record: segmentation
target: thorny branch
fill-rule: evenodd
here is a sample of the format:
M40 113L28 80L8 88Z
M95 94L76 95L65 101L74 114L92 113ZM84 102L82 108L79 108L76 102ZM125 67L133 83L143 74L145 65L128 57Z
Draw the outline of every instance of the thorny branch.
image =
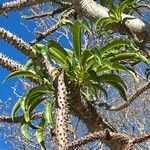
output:
M118 111L124 109L130 105L135 99L136 101L137 96L138 97L142 94L147 90L150 89L150 83L147 84L143 87L137 90L128 101L123 103L123 104L118 105L120 106L112 106L107 110L112 111Z
M23 115L15 117L14 120L10 117L9 116L1 115L0 118L0 122L13 123L20 123L23 116ZM31 115L31 119L33 120L41 118L43 114L43 112L37 112L32 114Z
M60 20L50 28L42 33L40 33L36 39L30 42L30 44L31 46L37 43L45 38L53 32L56 31L60 26L61 28L61 20Z
M51 16L53 17L53 16L66 10L69 6L65 6L60 8L59 8L53 11L46 12L38 14L34 14L30 16L23 16L23 18L27 20L30 19L39 18Z
M141 95L146 91L150 89L150 83L147 83L145 86L139 89L133 94L129 100L126 101L128 102L125 102L117 106L112 106L106 103L102 102L90 102L93 104L97 107L105 107L106 110L111 111L120 111L130 106L133 102L134 101Z
M59 28L60 28L62 24L60 23L62 23L61 20L61 18L57 23L53 25L53 26L42 33L40 33L38 37L34 40L30 42L30 44L31 46L37 43L42 40L55 31ZM72 8L70 11L66 12L63 13L62 18L66 18L70 16L70 15L74 13L74 11Z
M46 74L49 76L49 75L51 76L53 71L56 69L49 64L48 65L44 57L40 54L35 52L35 50L27 43L20 38L8 31L2 28L0 28L0 38L1 38L10 43L14 46L24 54L28 56L40 66L44 69Z
M129 137L131 136L123 133L116 132L118 133L111 132L107 129L104 131L100 131L92 133L89 134L85 136L75 140L69 144L67 146L68 150L72 150L82 145L84 145L88 143L89 142L95 141L96 140L100 140L105 143L110 144L111 142L114 143L114 149L115 149L119 150L119 147L121 147L120 150L123 150L121 149L126 148L128 147L134 149L135 144L138 144L143 142L149 139L150 139L150 133L146 133L135 137ZM126 150L128 150L129 149L124 149Z
M11 71L15 71L23 69L23 65L19 63L18 62L13 60L9 58L5 55L4 56L1 52L0 54L0 66L4 67L5 68L6 68Z
M0 6L0 14L3 14L8 12L13 11L19 10L24 8L27 7L38 4L40 4L50 1L48 0L29 0L31 1L27 0L14 0L16 1L5 2L7 3L2 3Z

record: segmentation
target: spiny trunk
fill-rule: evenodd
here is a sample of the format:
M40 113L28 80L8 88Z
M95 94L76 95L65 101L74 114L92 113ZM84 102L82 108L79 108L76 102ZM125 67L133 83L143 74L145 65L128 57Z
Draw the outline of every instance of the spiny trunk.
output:
M67 131L68 133L69 116L69 110L68 106L69 108L68 101L68 92L67 88L65 84L65 78L64 71L61 71L61 74L58 76L57 81L58 79L57 92L56 111L56 126L55 128L56 132L55 130L56 138L56 149L59 150L65 150L68 142L68 136Z

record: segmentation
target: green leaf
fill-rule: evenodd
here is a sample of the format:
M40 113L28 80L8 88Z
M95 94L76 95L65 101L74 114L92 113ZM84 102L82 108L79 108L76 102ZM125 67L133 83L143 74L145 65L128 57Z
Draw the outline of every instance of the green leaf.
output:
M92 65L96 63L97 64L98 64L95 59L94 55L93 55L87 59L85 64L86 68L86 70L89 70L91 67L91 70L92 70L91 66L92 68Z
M99 19L96 24L97 25L97 29L98 31L101 30L109 25L109 24L114 23L114 19L113 21L110 17L105 17L100 19Z
M39 127L34 125L30 122L28 122L28 124L31 128L35 130L39 129Z
M69 56L67 52L58 42L53 40L49 40L47 43L47 49L52 48L59 49L57 50L61 53L59 53L62 57L67 56Z
M22 70L20 71L16 71L7 76L5 79L6 80L10 79L14 77L18 76L22 77L20 76L25 77L29 77L35 79L40 80L40 77L38 75L31 71Z
M110 81L105 82L111 85L118 90L119 93L122 98L126 101L127 101L127 97L125 88L120 84L116 82Z
M111 20L110 19L110 17L103 17L105 18L98 19L98 21L96 23L97 28L101 27L103 23L103 22Z
M91 26L89 22L84 18L83 18L81 23L83 28L87 29L85 30L88 31L90 34L91 32Z
M30 115L37 105L38 105L43 101L46 99L41 97L43 96L37 98L32 102L31 103L28 108L29 109L26 109L24 113L24 117L26 121L26 122L30 122Z
M21 120L21 131L24 136L28 139L30 140L30 137L27 130L28 123L25 121L24 116Z
M54 117L52 112L53 108L53 105L54 101L52 100L50 101L49 101L45 107L44 116L44 117L46 121L50 126L50 128L53 128L54 122Z
M33 64L33 60L31 59L29 60L28 60L26 64L24 66L24 70L29 70Z
M131 46L131 41L127 39L120 38L116 38L107 43L101 48L100 49L101 52L103 53L114 48L114 47L122 45L126 45Z
M73 22L71 20L63 18L62 20L61 18L61 24L64 25L70 25L72 27L73 26Z
M44 46L45 45L41 44L37 43L39 44L35 44L33 47L34 50L39 53L42 53Z
M121 78L120 76L113 74L105 74L101 75L98 77L101 82L105 82L110 81L118 83L122 85L122 87L126 89L127 91L127 87L125 83Z
M114 63L112 64L111 62L111 66L106 66L100 67L95 71L98 73L105 72L112 71L115 70L113 71L119 70L117 71L122 70L127 71L127 69L124 65L116 63Z
M139 53L121 53L123 54L119 54L113 57L108 58L109 61L112 62L120 61L125 60L137 60L142 61L146 63L148 66L150 64L149 60L144 56Z
M92 79L97 82L100 82L99 77L98 77L96 72L93 70L88 70L88 72Z
M41 86L37 86L39 87L35 87L31 89L30 89L26 95L25 104L24 102L25 106L25 109L28 109L29 105L30 103L31 105L32 101L39 97L43 96L43 95L48 93L48 91L45 87Z
M73 41L74 49L76 56L78 59L79 60L81 53L81 24L79 20L76 20L73 25L73 29L72 27L73 31L72 34L73 32Z
M66 57L69 56L66 50L62 47L61 46L60 44L55 41L51 40L47 42L47 47L46 45L47 49L46 47L46 52L49 58L52 58L56 60L56 61L61 63L62 64L66 63L65 62Z
M98 58L100 65L101 63L102 57L101 52L98 48L92 48L91 50L93 54L96 54L94 55Z
M45 142L44 141L45 131L44 127L45 129L44 125L45 127L45 121L42 117L39 127L40 127L36 132L36 137L38 142L41 146L41 148L42 150L46 150Z
M99 90L104 93L107 98L108 96L106 89L101 85L97 83L92 83L91 86L92 86L96 89Z
M11 115L13 120L14 120L15 114L17 111L21 106L22 97L20 98L19 99L16 103L12 110L12 114Z
M72 62L72 58L68 57L66 57L66 62L62 65L64 70L68 73L68 72L73 71L74 67L73 69Z
M81 66L85 67L83 66L85 66L87 61L94 56L92 55L91 51L87 50L86 50L82 52L80 62Z

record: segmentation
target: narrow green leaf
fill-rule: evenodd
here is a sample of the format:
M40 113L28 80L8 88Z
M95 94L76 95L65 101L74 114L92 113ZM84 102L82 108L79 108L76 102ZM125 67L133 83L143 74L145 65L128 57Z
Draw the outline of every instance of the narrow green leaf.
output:
M23 70L19 71L16 71L12 73L5 78L5 80L7 80L14 77L18 76L22 77L20 76L25 77L29 77L35 79L40 80L40 77L36 74L34 72Z
M98 77L96 72L93 70L88 70L88 72L92 79L97 82L100 82L99 77Z
M81 66L85 67L83 66L85 66L87 61L92 57L94 56L92 55L91 51L86 50L82 52L80 62Z
M82 19L82 23L81 23L83 28L87 29L85 30L88 31L90 34L91 32L91 26L89 22L84 18Z
M124 65L116 63L113 64L111 64L111 67L106 66L100 67L95 71L98 73L105 72L112 71L115 70L113 71L119 70L117 71L122 70L126 71L127 69Z
M39 97L43 96L44 94L48 93L48 90L43 86L37 86L39 87L34 87L28 91L27 95L26 93L25 105L25 109L28 109L30 103L32 103L32 101Z
M35 44L33 47L34 50L39 53L42 53L44 46L45 45L41 44L37 43L39 44Z
M47 50L50 48L54 48L58 50L63 58L64 55L65 56L69 56L67 52L58 42L53 40L49 40L47 43Z
M46 121L50 126L50 128L53 128L54 122L54 118L52 117L54 117L52 112L53 108L53 105L54 101L52 100L50 100L45 107L44 116L44 117Z
M64 49L59 43L53 40L49 40L51 41L48 41L45 49L47 56L49 59L50 61L52 57L55 61L56 61L62 64L66 63L65 62L66 57L70 55L71 54L67 51L69 50Z
M116 82L110 81L105 82L111 85L118 90L119 93L122 98L126 101L127 101L127 97L125 88L120 84Z
M103 23L103 22L111 20L110 19L110 17L103 17L105 18L98 19L98 21L96 23L97 28L101 28L101 27Z
M29 109L26 109L24 113L24 117L26 121L26 122L30 122L30 115L35 108L36 106L37 108L37 104L38 105L43 101L46 99L42 98L42 96L37 98L32 102L31 103L28 108Z
M22 98L19 98L19 99L16 103L12 110L12 114L11 115L13 120L14 120L15 114L17 111L21 106L21 104Z
M86 70L90 69L93 64L97 63L93 54L91 57L87 59L85 64L86 68Z
M30 140L30 137L27 130L28 123L25 121L24 116L21 120L21 131L24 136L28 139Z
M120 38L116 38L107 43L101 48L100 49L101 52L103 53L114 48L114 47L122 45L126 45L131 46L131 41L127 39Z
M73 29L73 33L72 31L73 35L73 41L74 49L76 56L78 59L79 60L81 53L81 24L79 20L77 20L74 22Z
M149 65L150 63L148 59L144 56L138 53L121 53L123 54L119 54L114 57L110 57L108 60L112 62L120 61L125 60L137 60L142 61Z
M94 87L98 90L99 90L104 93L106 97L108 97L107 90L101 85L97 83L94 83L90 85Z
M113 74L105 74L101 75L98 77L101 82L105 82L110 81L118 83L122 85L123 87L123 88L127 89L127 87L125 83L121 78L120 76Z
M42 117L41 122L39 126L40 127L36 132L36 137L38 142L41 146L41 148L42 150L46 150L45 142L44 141L45 131L44 127L45 129L44 125L45 127L45 121Z
M98 58L100 65L101 63L102 57L101 52L98 48L92 48L91 50L93 54L96 54L94 55Z
M62 55L62 54L58 49L54 48L49 48L49 52L48 53L49 57L54 59L55 61L60 63L63 64L65 63L66 56L64 55Z
M28 60L24 66L24 70L28 70L32 67L33 63L33 60L31 59L29 60Z

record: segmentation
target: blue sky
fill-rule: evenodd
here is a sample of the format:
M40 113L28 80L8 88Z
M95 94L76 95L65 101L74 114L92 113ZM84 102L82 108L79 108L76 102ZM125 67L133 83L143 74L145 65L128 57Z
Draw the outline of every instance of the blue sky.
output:
M32 34L26 30L26 29L21 23L25 22L22 19L21 21L20 13L18 12L12 12L8 14L8 17L0 16L0 27L2 27L11 32L14 33L20 37L22 37L25 41L29 41L33 39L34 38L33 34ZM10 97L13 102L13 103L17 100L17 96L13 93L13 89L11 87L18 84L18 87L20 84L18 83L20 83L18 79L8 80L10 81L3 82L5 77L10 73L9 71L1 67L0 68L0 102L1 100L4 104ZM1 51L4 55L5 54L11 58L16 60L22 63L25 63L27 59L25 56L10 44L1 39L0 40L0 53ZM13 149L9 143L3 139L4 138L0 136L0 150L6 150ZM30 21L29 24L26 20L25 23L25 24L32 29L34 28L34 26L33 22ZM13 106L11 106L7 109L7 113L10 114ZM19 87L22 89L18 91L20 95L23 91L23 88ZM0 3L6 2L6 0L1 0ZM0 115L2 115L1 108L0 110ZM0 133L2 129L3 130L0 125Z

